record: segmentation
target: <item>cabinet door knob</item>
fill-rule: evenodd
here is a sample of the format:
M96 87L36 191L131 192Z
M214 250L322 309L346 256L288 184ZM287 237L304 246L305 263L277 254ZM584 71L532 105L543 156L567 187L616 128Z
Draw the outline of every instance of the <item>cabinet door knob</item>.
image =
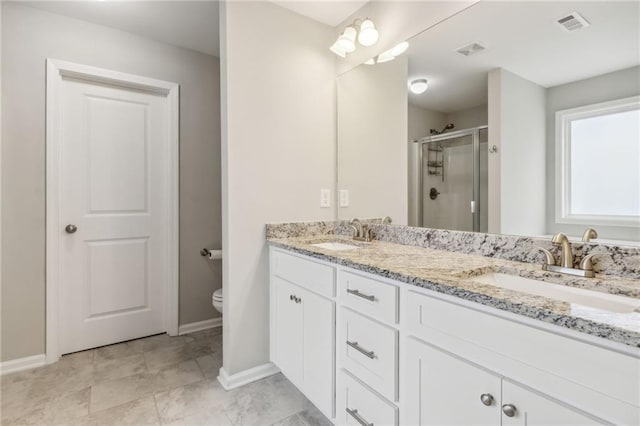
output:
M65 230L68 234L72 234L76 232L77 230L77 226L72 224L68 224L67 226L66 224Z
M514 405L510 404L505 404L502 406L502 410L504 414L508 417L514 417L517 411L516 407Z
M486 406L491 406L493 403L494 399L492 395L488 393L485 393L480 396L480 398L481 402Z

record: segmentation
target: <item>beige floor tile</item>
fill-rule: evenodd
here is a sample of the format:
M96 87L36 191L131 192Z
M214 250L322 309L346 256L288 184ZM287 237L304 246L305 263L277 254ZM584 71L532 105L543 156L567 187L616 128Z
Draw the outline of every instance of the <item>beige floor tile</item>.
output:
M210 379L187 385L167 391L156 393L155 397L160 417L163 424L168 423L175 423L183 419L190 418L192 422L199 418L203 420L210 419L216 419L230 423L224 412L224 407L231 404L235 400L236 390L225 391L216 379Z
M196 358L196 360L202 371L206 379L214 379L218 377L219 371L222 366L223 362L222 357L222 351L220 351L210 355L206 355Z
M306 398L296 389L290 386L287 381L280 380L272 381L264 379L241 388L242 392L238 392L234 401L224 410L234 425L269 425L297 413L305 408Z
M150 373L143 373L109 381L99 383L92 387L91 392L91 413L100 411L142 398L146 396L152 395L155 390L155 375Z
M79 365L68 364L64 365L58 365L58 368L45 374L41 374L34 380L27 397L33 404L37 404L42 401L58 395L87 388L94 384L94 374L95 366L92 364L83 364Z
M288 417L284 419L272 424L272 426L309 426L299 417L298 413Z
M204 377L195 361L192 360L163 368L154 372L147 372L113 380L101 382L92 387L91 398L91 411L95 412L136 400L160 391L177 387L202 380Z
M142 347L132 342L125 342L102 347L95 349L94 362L98 363L117 359L143 353Z
M184 345L174 346L166 348L160 348L144 353L144 357L146 362L147 368L149 372L157 371L164 367L193 359L191 351Z
M154 376L155 388L157 392L167 390L203 380L204 376L194 359L171 366L166 367L158 371Z
M166 348L183 345L196 339L188 335L178 336L170 336L166 334L158 334L160 335L151 336L146 338L134 340L127 343L131 346L131 347L140 352L145 352L152 351L157 349Z
M12 382L3 380L0 389L1 411L0 410L1 419L7 419L16 417L20 415L24 412L24 406L27 401L27 396L34 380L23 380Z
M133 401L101 411L95 412L82 419L81 424L84 426L107 426L134 425L139 426L156 425L160 425L160 420L158 415L154 398L151 396Z
M145 359L143 354L136 354L126 357L95 363L94 379L94 383L98 383L102 381L111 380L147 372Z
M10 419L3 419L3 425L50 425L73 424L77 419L87 415L89 411L89 405L90 387L82 390L63 394L52 397L41 403L32 407L27 407L21 415Z

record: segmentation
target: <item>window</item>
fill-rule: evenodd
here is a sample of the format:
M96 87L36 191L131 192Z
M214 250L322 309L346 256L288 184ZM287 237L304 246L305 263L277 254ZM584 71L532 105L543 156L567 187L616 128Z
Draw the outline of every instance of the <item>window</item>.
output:
M556 219L557 223L620 226L638 226L640 222L640 96L556 112Z

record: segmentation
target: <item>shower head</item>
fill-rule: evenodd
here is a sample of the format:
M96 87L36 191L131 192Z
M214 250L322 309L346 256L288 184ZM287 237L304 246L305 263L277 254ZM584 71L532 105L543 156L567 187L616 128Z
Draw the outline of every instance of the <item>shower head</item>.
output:
M449 123L449 125L448 123L440 133L444 133L445 131L453 129L455 127L453 123Z

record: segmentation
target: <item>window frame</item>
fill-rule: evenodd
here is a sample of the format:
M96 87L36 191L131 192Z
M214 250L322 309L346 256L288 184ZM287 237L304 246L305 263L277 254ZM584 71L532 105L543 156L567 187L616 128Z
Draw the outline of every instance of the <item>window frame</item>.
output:
M576 120L636 110L640 110L640 95L616 100L556 111L555 116L555 124L556 170L555 174L556 186L555 215L556 223L567 224L594 225L632 227L640 226L640 216L616 215L588 215L572 213L570 208L571 204L571 122Z

